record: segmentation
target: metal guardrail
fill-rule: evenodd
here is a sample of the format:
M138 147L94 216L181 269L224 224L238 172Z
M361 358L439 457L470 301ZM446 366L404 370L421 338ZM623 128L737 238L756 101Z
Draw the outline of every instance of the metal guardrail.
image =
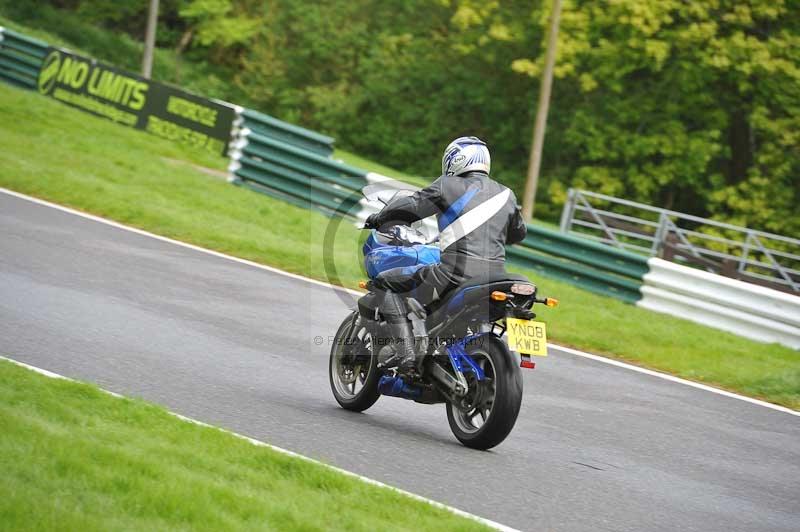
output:
M548 276L563 280L591 291L616 298L628 302L635 302L641 298L640 289L643 277L649 270L646 258L629 252L614 249L607 246L533 225L528 225L528 234L523 242L507 248L507 254L510 262L536 270Z
M784 236L751 229L592 192L571 189L562 213L560 228L562 233L576 235L618 248L695 266L722 275L792 293L800 293L800 240Z
M36 89L40 67L47 53L48 44L0 26L0 79L10 83L30 89Z
M280 125L276 119L272 119L270 129L252 127L252 111L243 110L240 128L235 132L230 152L231 162L229 169L232 183L274 196L299 206L321 210L326 213L351 211L359 202L361 189L367 185L366 172L329 158L321 154L322 140L329 138L289 124ZM315 144L315 149L309 149L309 144ZM332 140L327 146L332 147Z
M334 139L311 130L287 123L265 114L249 109L243 109L241 115L243 122L243 126L258 134L296 146L325 157L331 156L334 150Z

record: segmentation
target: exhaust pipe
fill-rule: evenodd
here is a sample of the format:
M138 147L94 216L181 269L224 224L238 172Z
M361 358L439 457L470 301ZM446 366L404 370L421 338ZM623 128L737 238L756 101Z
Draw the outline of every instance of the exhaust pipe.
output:
M421 397L422 391L420 388L406 384L401 377L384 375L379 379L378 388L381 394L391 396L399 397L412 400Z

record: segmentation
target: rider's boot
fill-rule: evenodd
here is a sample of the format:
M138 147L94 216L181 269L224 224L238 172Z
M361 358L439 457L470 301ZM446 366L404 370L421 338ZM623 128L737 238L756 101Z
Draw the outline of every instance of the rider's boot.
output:
M416 357L416 367L420 369L422 360L427 352L429 339L428 336L426 324L427 313L423 305L413 298L409 298L405 301L410 311L407 316L412 328L412 332L415 340L414 346Z
M402 321L393 322L389 321L388 323L391 333L394 338L396 352L402 356L397 364L399 368L408 369L414 367L416 362L415 341L412 331L411 325L405 318L401 318Z
M394 339L396 352L401 356L398 366L402 368L409 368L414 367L416 358L415 347L415 339L412 330L411 324L406 316L407 314L402 297L391 292L387 292L384 298L383 304L381 309L386 319L390 332Z

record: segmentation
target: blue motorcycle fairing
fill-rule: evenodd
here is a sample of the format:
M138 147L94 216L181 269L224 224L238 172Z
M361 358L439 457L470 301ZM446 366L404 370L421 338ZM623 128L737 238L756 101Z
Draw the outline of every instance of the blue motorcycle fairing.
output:
M422 267L440 262L440 251L437 245L419 244L411 246L396 246L383 241L377 231L372 230L366 240L362 249L366 272L371 279L375 279L380 273L386 270L399 267L408 268L408 273L412 273Z

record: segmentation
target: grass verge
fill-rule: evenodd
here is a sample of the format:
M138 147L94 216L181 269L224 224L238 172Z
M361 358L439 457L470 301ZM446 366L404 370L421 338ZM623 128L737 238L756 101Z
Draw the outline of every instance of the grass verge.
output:
M0 359L0 468L0 522L5 530L346 530L488 530L481 524L389 490L364 483L320 465L254 445L229 433L179 420L161 408L139 400L116 398L86 384L45 377Z
M201 153L75 110L39 95L0 84L0 186L47 199L163 235L330 282L352 287L363 277L359 250L362 233L346 222L326 235L330 220L324 216L226 183L224 179L197 171L191 164L176 164L175 159L221 170L227 165L224 159ZM544 294L560 298L562 305L556 309L542 309L539 316L548 322L551 339L557 342L732 390L794 408L800 408L800 358L795 350L773 344L766 345L666 315L658 314L518 269L536 281ZM338 276L331 278L329 265L335 265ZM330 253L324 253L325 242L330 243Z

